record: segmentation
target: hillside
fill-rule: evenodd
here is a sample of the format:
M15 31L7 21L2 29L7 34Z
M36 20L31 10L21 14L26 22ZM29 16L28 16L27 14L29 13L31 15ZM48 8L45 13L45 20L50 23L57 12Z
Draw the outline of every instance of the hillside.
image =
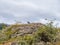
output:
M52 45L51 41L56 42L57 38L56 36L58 31L58 29L54 27L49 25L45 25L40 23L32 23L28 24L17 24L11 25L0 31L0 45L49 45L47 44ZM48 42L50 43L47 43Z

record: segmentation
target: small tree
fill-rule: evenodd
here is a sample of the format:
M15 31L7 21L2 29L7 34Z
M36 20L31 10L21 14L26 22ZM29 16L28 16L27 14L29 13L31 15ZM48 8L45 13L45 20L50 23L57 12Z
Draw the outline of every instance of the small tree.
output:
M31 22L27 21L28 24L31 24L29 23Z
M40 42L40 40L46 42L51 42L55 40L56 38L57 33L57 29L53 26L53 22L49 22L48 24L39 28L35 34L35 36L37 39L35 40L39 40Z

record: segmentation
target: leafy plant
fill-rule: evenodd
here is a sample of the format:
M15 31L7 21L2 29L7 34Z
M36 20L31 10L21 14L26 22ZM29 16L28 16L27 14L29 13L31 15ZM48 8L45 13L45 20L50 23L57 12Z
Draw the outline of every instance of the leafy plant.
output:
M35 40L39 40L40 42L40 40L46 42L50 42L55 40L56 38L57 33L57 29L53 26L53 22L51 22L46 25L41 27L35 32L35 36L37 39Z

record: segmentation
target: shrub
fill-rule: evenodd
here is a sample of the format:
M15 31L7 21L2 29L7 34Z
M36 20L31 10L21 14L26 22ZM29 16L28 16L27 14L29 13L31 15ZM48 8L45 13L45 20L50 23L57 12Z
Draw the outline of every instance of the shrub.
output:
M46 42L50 42L55 40L56 38L57 33L57 29L53 26L53 22L51 22L46 25L39 28L35 33L36 42L37 41L41 41L39 40Z

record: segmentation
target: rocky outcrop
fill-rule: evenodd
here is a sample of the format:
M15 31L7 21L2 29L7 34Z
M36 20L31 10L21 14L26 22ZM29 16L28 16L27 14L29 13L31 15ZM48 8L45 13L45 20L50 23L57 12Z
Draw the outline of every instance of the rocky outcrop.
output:
M18 36L22 36L26 34L33 34L33 32L35 32L38 28L42 26L42 24L40 23L30 23L32 24L27 24L16 26L15 26L12 28L11 29L13 32L14 30L17 31L10 36L13 38Z

